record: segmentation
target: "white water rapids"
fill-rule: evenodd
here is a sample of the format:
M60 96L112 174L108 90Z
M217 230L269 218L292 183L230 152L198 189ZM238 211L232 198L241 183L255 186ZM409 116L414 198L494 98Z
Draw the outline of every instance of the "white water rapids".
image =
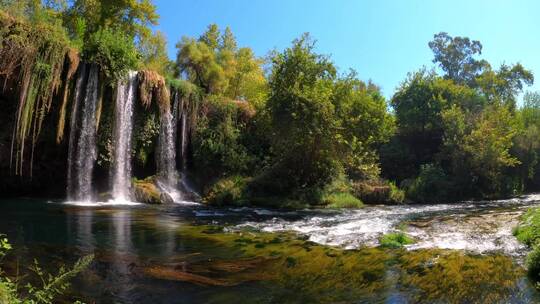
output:
M465 250L477 253L502 252L508 255L523 256L525 247L516 240L512 233L513 228L517 225L519 218L529 207L540 206L540 195L528 195L523 197L506 200L432 205L369 206L362 209L337 211L327 210L308 210L284 212L263 209L235 208L220 210L200 210L194 211L197 217L219 222L219 218L242 217L226 229L235 231L249 229L266 232L295 232L316 243L353 249L365 246L377 246L381 236L389 232L403 231L417 241L413 245L406 245L407 249L433 248Z

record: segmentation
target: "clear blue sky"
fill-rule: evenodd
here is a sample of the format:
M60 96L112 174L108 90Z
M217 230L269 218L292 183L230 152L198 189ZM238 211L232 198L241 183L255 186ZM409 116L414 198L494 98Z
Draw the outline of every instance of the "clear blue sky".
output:
M502 62L511 63L520 62L535 73L537 82L527 90L540 90L540 1L436 0L382 0L378 1L344 0L276 0L272 1L252 0L155 0L161 20L156 28L164 32L168 40L168 49L171 59L176 57L175 43L184 35L198 37L210 23L216 23L221 27L230 26L237 39L239 46L250 46L258 56L263 56L273 49L281 50L290 45L291 41L305 32L310 32L317 41L317 49L320 53L329 54L342 72L354 68L364 80L371 79L381 87L385 96L390 97L400 82L404 80L408 72L416 70L423 66L432 67L432 54L427 45L435 33L444 31L453 36L466 36L481 41L484 47L482 56L497 68Z

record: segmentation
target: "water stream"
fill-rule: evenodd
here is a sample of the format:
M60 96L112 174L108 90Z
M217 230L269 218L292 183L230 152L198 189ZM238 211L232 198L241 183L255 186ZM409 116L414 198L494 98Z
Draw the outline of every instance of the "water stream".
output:
M156 158L158 177L158 184L161 190L169 194L173 201L178 201L182 200L181 194L178 190L179 177L176 168L176 144L175 137L176 123L175 118L169 108L160 110L160 130L157 149ZM177 107L177 97L175 94L173 105L173 109Z
M137 72L131 71L128 75L127 79L119 81L117 91L115 110L113 135L114 141L114 156L111 170L112 180L112 194L115 201L131 201L131 151L133 124L133 110L136 96L137 80Z
M75 89L70 126L69 146L68 157L68 167L67 188L68 200L90 202L93 197L92 179L94 166L97 157L96 142L96 110L98 94L98 67L95 65L91 65L88 72L86 65L82 65L80 69Z

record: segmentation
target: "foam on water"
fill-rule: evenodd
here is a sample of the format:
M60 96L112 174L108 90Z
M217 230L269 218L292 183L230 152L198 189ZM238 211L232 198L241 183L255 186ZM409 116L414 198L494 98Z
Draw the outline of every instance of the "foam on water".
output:
M513 199L485 202L467 202L456 204L424 205L372 206L357 210L346 210L338 212L316 212L300 211L300 218L290 219L277 212L260 209L253 211L257 214L273 216L268 219L246 221L232 229L250 228L266 232L275 232L292 231L307 236L309 240L320 244L343 247L349 249L365 246L377 246L382 235L405 228L406 233L415 238L417 243L406 247L411 250L423 248L436 248L466 250L480 253L500 251L510 255L522 255L525 247L518 242L512 234L512 229L517 225L519 217L528 207L540 204L540 195L535 194Z
M103 202L81 201L68 201L62 202L62 204L83 207L92 207L113 206L137 206L142 205L142 203L134 202L126 200L111 200Z

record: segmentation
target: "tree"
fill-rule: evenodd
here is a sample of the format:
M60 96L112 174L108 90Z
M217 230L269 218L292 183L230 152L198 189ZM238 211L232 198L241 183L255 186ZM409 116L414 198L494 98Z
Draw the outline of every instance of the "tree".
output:
M343 142L336 133L339 127L338 122L334 117L334 105L331 100L333 82L336 76L336 69L327 57L313 53L314 43L307 33L300 38L294 41L292 46L281 53L277 53L272 59L273 68L269 83L270 89L270 95L267 105L271 118L272 127L274 134L272 138L272 147L276 155L276 163L272 170L271 179L278 178L279 180L288 179L289 181L280 185L281 189L274 190L288 192L322 187L333 179L341 168L339 163Z
M221 36L218 26L212 23L203 35L197 40L185 37L176 45L178 50L176 63L178 76L185 74L189 80L201 87L208 94L214 94L236 100L244 100L255 105L261 104L266 97L266 79L262 68L263 60L257 58L252 50L246 47L238 48L232 32L228 26Z
M153 70L163 75L168 75L173 73L170 70L170 61L167 54L166 45L166 39L163 33L157 30L154 34L149 37L142 40L139 47L144 65L145 68Z
M383 168L385 172L392 175L392 177L402 179L408 176L416 175L421 165L435 162L435 156L440 152L444 131L443 121L441 115L443 111L455 105L467 112L478 113L484 108L485 100L476 91L466 86L456 84L451 80L441 78L434 73L423 70L409 75L408 79L398 88L391 101L392 106L395 112L398 127L397 136L391 143L382 149ZM396 175L396 167L399 173Z
M520 164L519 160L510 154L517 131L516 122L511 112L507 107L494 105L487 108L477 117L468 117L458 108L454 106L443 113L443 119L445 126L444 149L442 159L443 163L446 156L451 164L450 168L455 184L457 180L456 190L465 187L482 197L486 197L512 194L520 189L515 189L516 185L510 182L511 176L505 175L508 169Z
M255 179L255 185L263 185L264 189L272 195L282 195L291 194L313 202L317 202L316 194L342 173L346 173L353 178L368 178L378 175L376 148L389 137L393 130L392 125L393 121L386 111L386 102L375 85L362 83L353 72L342 78L338 77L336 68L327 56L317 54L314 50L315 44L308 34L305 34L281 53L275 53L272 59L272 70L269 82L269 97L266 108L269 114L271 123L271 149L274 155L271 165L262 175Z
M480 55L482 51L482 44L476 40L471 40L466 37L450 37L446 32L442 32L435 35L433 40L428 44L434 54L433 62L438 63L442 70L446 73L445 77L453 80L459 84L472 84L475 78L484 70L490 68L489 63L484 60L478 60L473 57L476 55Z
M206 32L202 34L199 38L199 41L204 43L213 51L217 50L219 46L220 38L220 33L217 24L210 24L208 27Z
M151 0L133 0L129 1L123 0L74 0L71 6L67 9L64 19L69 30L73 33L77 26L78 20L84 20L86 29L86 35L89 35L105 27L110 27L120 31L134 39L137 43L144 39L149 37L152 33L150 26L156 25L159 17L156 11L155 5L151 3Z
M224 75L223 68L217 63L215 53L206 43L195 40L191 38L183 37L181 41L176 46L178 50L176 63L177 65L177 77L184 73L186 74L188 79L200 87L204 89L205 93L221 93L225 89L227 80Z
M475 84L492 103L501 103L506 104L514 108L515 106L515 98L523 89L523 85L532 85L534 78L532 72L526 69L520 64L516 64L512 66L502 64L498 71L487 69L475 79Z
M220 47L219 45L220 50L227 50L233 52L237 51L237 44L236 39L230 28L230 27L227 26L224 32L221 36L220 41Z
M498 71L493 69L487 61L474 58L477 55L481 55L482 49L482 44L476 40L471 40L466 37L452 37L442 31L441 33L434 35L434 40L428 43L434 54L433 62L438 64L445 73L445 78L453 80L457 84L469 86L482 92L491 103L503 103L515 107L515 96L522 91L524 85L531 85L534 80L532 72L526 69L520 64L511 65L502 64Z

